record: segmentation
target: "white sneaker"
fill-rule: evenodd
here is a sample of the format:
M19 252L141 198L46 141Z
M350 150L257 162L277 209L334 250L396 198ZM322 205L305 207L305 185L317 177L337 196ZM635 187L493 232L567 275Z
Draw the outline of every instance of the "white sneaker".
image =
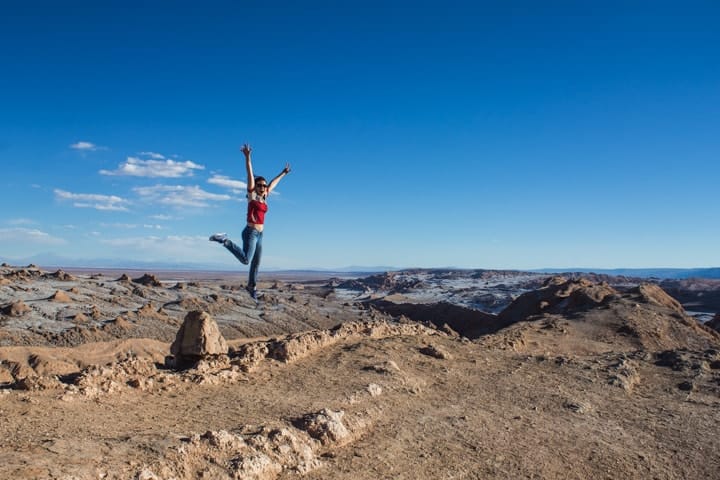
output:
M216 233L209 237L209 241L212 241L220 243L224 243L227 238L227 234L223 233Z

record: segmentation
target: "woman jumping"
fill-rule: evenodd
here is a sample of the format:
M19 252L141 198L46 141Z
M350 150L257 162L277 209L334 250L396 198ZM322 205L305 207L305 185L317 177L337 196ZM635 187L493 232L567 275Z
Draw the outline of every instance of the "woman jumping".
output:
M248 283L246 288L252 297L257 300L257 292L256 288L258 271L262 250L262 241L265 215L268 209L266 201L268 196L277 185L282 178L290 172L290 163L286 164L285 168L268 184L265 178L261 176L254 177L251 159L252 150L249 144L244 144L240 150L244 153L247 175L248 202L247 217L247 224L242 233L242 249L230 240L226 234L218 233L210 236L209 240L220 243L227 249L242 263L246 265L250 263Z

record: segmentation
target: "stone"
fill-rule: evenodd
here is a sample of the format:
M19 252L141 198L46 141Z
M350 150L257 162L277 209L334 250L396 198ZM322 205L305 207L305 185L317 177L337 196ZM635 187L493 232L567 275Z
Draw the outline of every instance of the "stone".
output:
M171 353L181 359L194 360L209 356L223 355L228 353L228 346L226 341L220 332L217 324L207 312L197 311L192 311L187 314L181 327L177 333L176 338L171 347Z
M57 290L54 295L50 298L51 301L61 303L69 303L72 301L70 297L64 292L60 290Z
M312 414L305 415L296 422L296 427L307 432L312 438L320 441L323 445L334 444L341 444L348 440L350 433L342 421L344 415L344 411L335 411L328 409L324 409L319 412Z
M132 279L132 282L148 286L160 287L162 284L156 276L151 274L146 273L141 277L136 279Z
M1 310L3 314L13 317L19 317L31 311L30 307L27 306L21 299L15 302L8 305Z

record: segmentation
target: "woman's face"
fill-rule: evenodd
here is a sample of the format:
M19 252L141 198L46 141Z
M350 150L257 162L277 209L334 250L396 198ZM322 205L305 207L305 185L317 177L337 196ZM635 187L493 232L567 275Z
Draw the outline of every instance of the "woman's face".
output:
M267 193L267 185L264 179L260 181L256 182L255 187L256 192L259 194L263 194Z

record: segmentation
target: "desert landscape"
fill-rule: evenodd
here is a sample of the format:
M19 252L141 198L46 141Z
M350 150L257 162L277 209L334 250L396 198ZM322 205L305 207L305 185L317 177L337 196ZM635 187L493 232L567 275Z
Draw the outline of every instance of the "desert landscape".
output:
M720 479L720 280L646 280L590 274L551 275L525 272L481 270L409 270L362 276L264 274L259 304L244 291L244 274L58 270L4 265L0 269L0 478L27 479L417 479L597 478Z

